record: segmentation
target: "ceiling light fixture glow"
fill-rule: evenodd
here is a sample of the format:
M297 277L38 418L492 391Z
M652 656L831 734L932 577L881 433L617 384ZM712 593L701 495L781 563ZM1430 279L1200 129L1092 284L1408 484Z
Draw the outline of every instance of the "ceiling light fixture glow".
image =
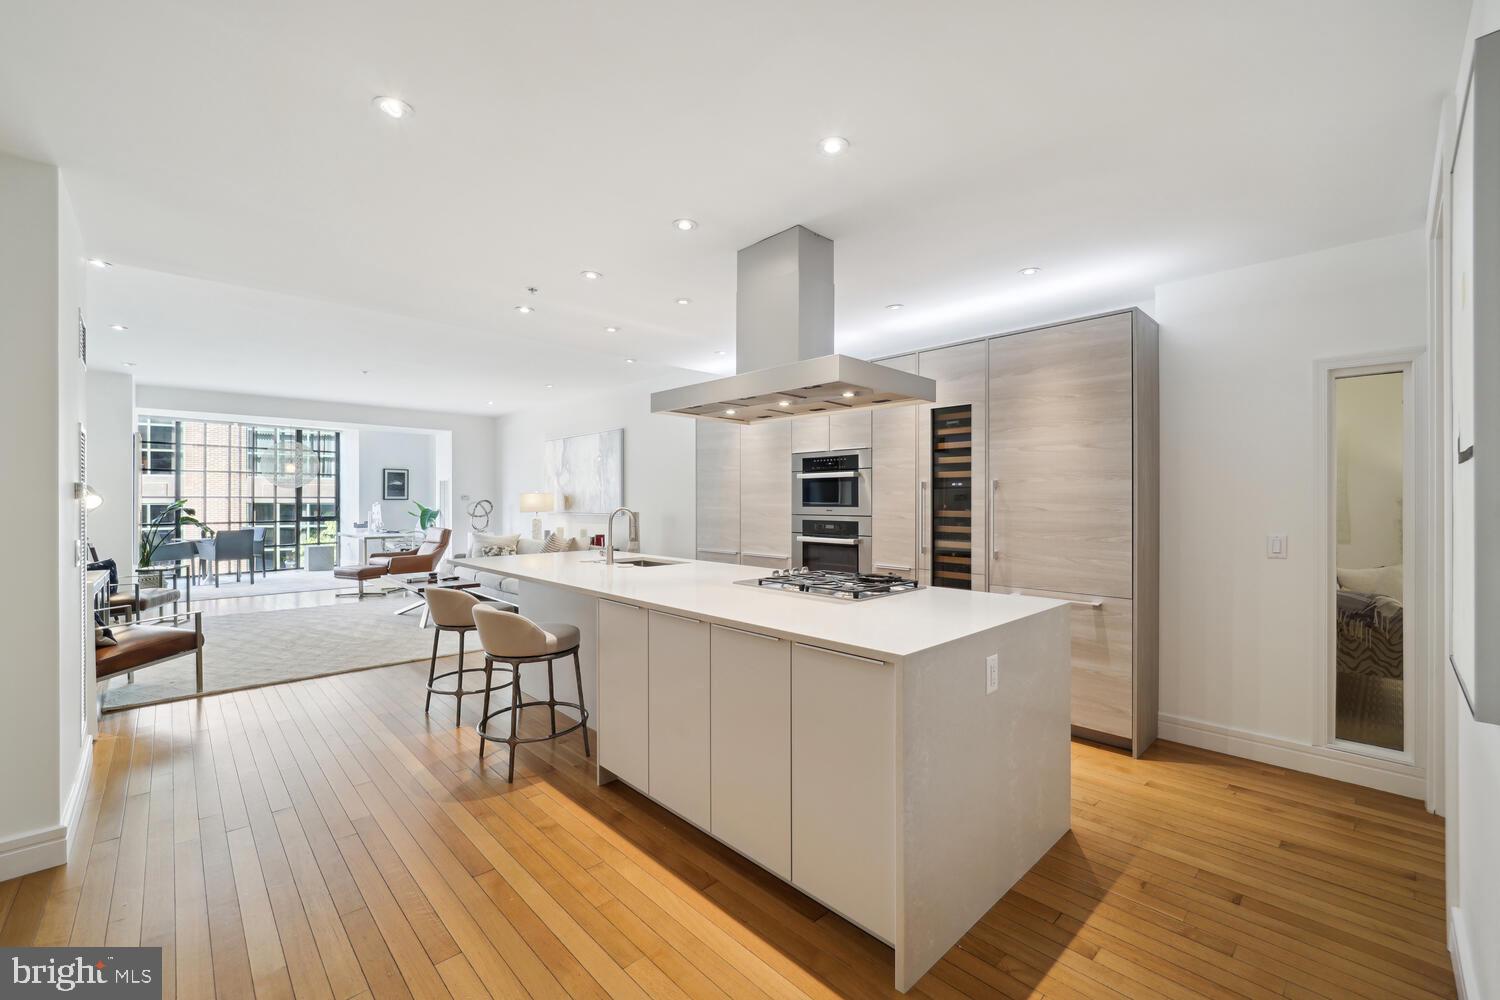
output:
M121 324L112 324L109 328L114 331L122 332L128 330L128 326Z
M545 384L543 388L549 390L553 388L553 384L549 383Z
M131 368L136 367L136 363L132 361L123 362L124 367Z
M691 299L684 297L682 297L675 300L677 305L681 306L685 306L691 304Z
M1020 269L1019 274L1029 277L1037 275L1040 272L1041 268L1034 266L1028 266Z
M785 408L790 406L790 401L787 400L783 400L778 403L778 406Z
M695 220L687 218L678 218L672 223L677 230L685 232L693 230L697 228L698 224Z
M619 332L619 328L614 326L609 326L604 328L604 332L608 334L613 334Z
M389 96L377 96L371 101L380 112L393 119L402 119L410 117L415 113L411 105L397 98Z
M820 140L819 147L824 154L831 156L837 155L845 151L849 148L850 144L848 140L842 137L836 136L831 136Z
M529 314L534 312L534 307L527 305L518 305L514 307L516 311L522 314Z
M102 259L91 257L86 260L86 263L96 268L103 269L111 267L111 263Z
M580 277L586 280L592 281L600 279L602 277L601 273L593 270L584 270L580 272Z
M625 358L624 363L628 365L632 365L636 362L634 358Z
M843 398L852 398L855 396L855 392L851 391L843 391Z
M724 411L725 415L732 416L736 414L736 411L733 409L727 409Z

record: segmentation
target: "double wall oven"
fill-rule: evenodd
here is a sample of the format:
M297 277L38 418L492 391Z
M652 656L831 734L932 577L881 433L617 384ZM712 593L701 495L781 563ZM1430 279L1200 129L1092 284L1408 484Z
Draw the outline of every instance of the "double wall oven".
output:
M792 462L794 514L793 521L793 565L819 571L871 573L871 453L869 449L850 450L796 454Z

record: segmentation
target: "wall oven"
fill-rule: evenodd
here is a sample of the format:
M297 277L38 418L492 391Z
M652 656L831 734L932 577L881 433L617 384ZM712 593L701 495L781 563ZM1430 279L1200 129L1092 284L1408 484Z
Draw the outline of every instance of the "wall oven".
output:
M801 515L839 515L868 517L871 513L871 451L867 449L792 455L794 513Z
M818 571L872 573L871 521L869 517L847 516L801 516L793 518L793 566Z

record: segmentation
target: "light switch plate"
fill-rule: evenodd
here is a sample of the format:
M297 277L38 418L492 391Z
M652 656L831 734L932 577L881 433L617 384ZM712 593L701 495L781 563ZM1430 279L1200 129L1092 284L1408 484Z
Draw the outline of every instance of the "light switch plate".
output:
M1288 536L1274 535L1267 535L1267 543L1266 556L1270 559L1287 559Z
M994 694L998 690L999 676L999 659L998 654L989 654L986 659L986 694Z

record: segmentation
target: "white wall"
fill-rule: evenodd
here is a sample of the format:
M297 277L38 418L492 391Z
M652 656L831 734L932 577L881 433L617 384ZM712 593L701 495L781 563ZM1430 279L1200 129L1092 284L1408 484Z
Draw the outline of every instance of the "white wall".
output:
M1397 565L1402 562L1404 466L1403 377L1399 372L1342 378L1336 381L1336 400L1338 519L1337 566L1351 569Z
M1454 964L1469 1000L1500 997L1500 917L1500 794L1500 726L1475 722L1450 668L1444 669L1446 766L1444 802L1447 824L1446 848L1450 946L1454 956ZM1435 184L1447 180L1455 109L1463 99L1470 70L1474 38L1500 29L1500 0L1474 0L1466 41L1456 76L1453 99L1446 114L1436 157ZM1447 410L1446 397L1439 400L1439 412ZM1446 621L1446 609L1436 620ZM1494 613L1494 609L1479 609L1481 613Z
M124 570L134 566L137 512L133 504L134 484L138 460L133 447L135 427L135 390L133 377L125 373L89 370L86 381L86 399L90 482L104 501L89 517L90 537L102 558L114 558Z
M642 551L692 558L695 540L695 454L693 421L686 417L650 414L649 392L702 379L702 374L681 371L654 382L642 383L544 408L508 414L498 418L498 492L493 495L496 522L508 531L529 533L532 515L519 512L520 493L547 489L543 452L546 440L618 428L624 428L624 504L640 513ZM603 532L604 516L543 514L544 527L575 535L581 530ZM465 518L458 532L461 546L467 524ZM622 516L615 530L625 532Z
M24 472L7 478L12 508L32 512L31 530L13 533L11 559L27 571L0 579L0 602L8 635L4 697L0 699L0 880L63 861L81 765L86 761L81 675L84 626L74 543L79 506L75 498L77 428L84 416L83 369L76 355L78 310L83 305L82 242L66 191L56 167L0 155L0 275L0 327L6 343L6 364L0 367L0 412L9 427L33 430L5 437L5 468Z
M1327 518L1319 499L1319 437L1324 415L1318 412L1315 360L1422 345L1426 337L1425 240L1414 232L1163 285L1156 290L1156 317L1161 325L1161 706L1163 735L1247 755L1295 756L1316 739L1318 694L1328 670L1320 639L1328 602L1319 538ZM1266 535L1289 535L1289 559L1266 559ZM1320 761L1310 757L1294 764L1318 771Z
M413 513L415 500L428 507L437 506L436 444L433 434L363 430L358 432L357 501L354 510L363 521L373 503L380 502L385 528L400 530L418 527L418 519ZM383 472L385 468L408 469L408 500L383 500Z
M137 408L142 411L188 412L230 418L255 418L337 429L409 431L431 431L438 451L434 468L441 469L451 461L451 509L444 511L443 524L455 527L455 537L461 540L467 525L464 497L492 497L496 495L496 420L490 417L376 406L227 393L160 386L137 385ZM343 518L363 520L362 512L344 504ZM362 444L357 458L360 468L368 462ZM369 500L362 504L367 512Z

